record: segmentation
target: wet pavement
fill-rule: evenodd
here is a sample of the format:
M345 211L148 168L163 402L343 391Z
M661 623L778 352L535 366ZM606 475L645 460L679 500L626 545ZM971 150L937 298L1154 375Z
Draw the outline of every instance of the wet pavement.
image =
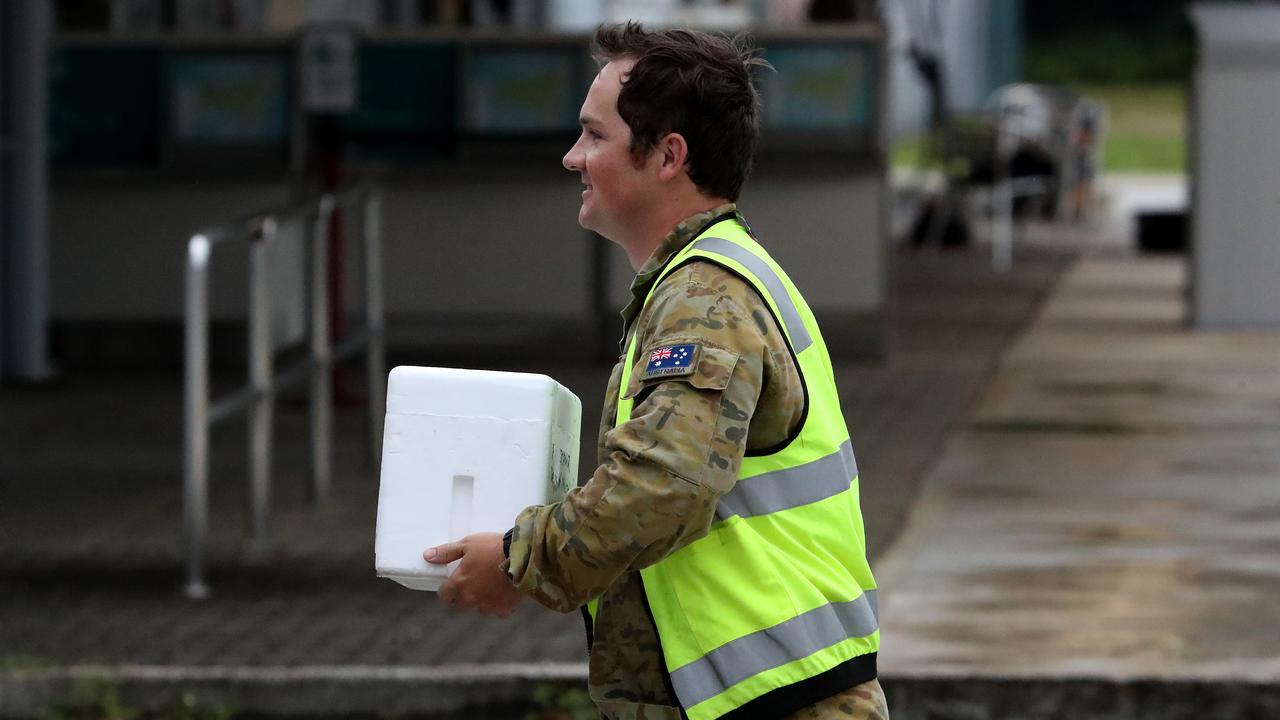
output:
M1069 271L1028 331L1012 346L966 427L952 437L928 475L905 531L877 568L882 588L883 674L917 690L896 696L898 717L946 717L936 710L957 703L975 710L964 717L1280 717L1280 512L1280 331L1193 331L1184 326L1185 264L1181 258L1115 257L1084 258Z

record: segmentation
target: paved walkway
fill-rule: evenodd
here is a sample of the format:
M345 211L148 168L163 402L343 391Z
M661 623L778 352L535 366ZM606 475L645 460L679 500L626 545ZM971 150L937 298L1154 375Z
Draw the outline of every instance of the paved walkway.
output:
M916 503L907 529L877 568L882 587L883 673L890 678L895 717L1280 718L1280 422L1280 331L1190 331L1183 325L1185 269L1183 260L1122 257L1085 258L1068 273L1027 333L1013 346L967 426L950 439Z
M271 521L276 543L272 551L249 555L242 548L245 459L244 424L220 425L213 434L211 600L195 603L181 598L180 489L180 381L176 378L70 378L48 389L0 391L0 714L31 714L68 699L78 681L95 677L116 684L125 703L144 708L177 702L185 691L204 704L227 703L253 713L325 715L456 711L470 704L528 698L532 681L584 677L584 636L578 615L558 616L527 604L509 622L450 614L431 594L416 593L372 576L376 478L362 467L362 422L358 414L339 413L334 502L315 509L304 502L305 406L285 400L277 410L276 490ZM1074 251L1030 249L1020 257L1014 273L994 276L985 253L908 252L897 256L894 275L893 356L888 363L841 365L836 373L861 466L869 545L877 557L902 527L924 472L985 387L997 359L1031 318ZM549 372L584 398L584 428L594 428L607 367L547 368L507 365L509 369ZM595 439L584 431L584 453ZM431 359L402 358L422 365Z

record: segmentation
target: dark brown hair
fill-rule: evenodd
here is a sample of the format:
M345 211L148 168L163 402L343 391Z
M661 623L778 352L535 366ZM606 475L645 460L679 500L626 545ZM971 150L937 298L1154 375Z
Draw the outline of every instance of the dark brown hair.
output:
M706 194L736 201L751 168L759 132L760 99L752 80L752 68L768 66L741 36L734 39L681 28L646 32L639 23L602 26L594 34L593 55L599 64L631 57L636 63L622 83L616 109L632 131L631 153L638 166L664 135L674 132L683 136L688 146L688 172L693 182Z

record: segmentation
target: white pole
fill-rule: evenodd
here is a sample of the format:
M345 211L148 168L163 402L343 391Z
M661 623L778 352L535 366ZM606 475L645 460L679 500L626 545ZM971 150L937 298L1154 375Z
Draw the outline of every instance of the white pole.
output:
M210 595L203 576L204 555L208 521L208 451L209 439L208 316L207 267L212 244L205 236L197 235L190 239L187 259L184 319L185 346L184 399L184 531L187 560L187 578L185 593L190 599L204 599Z
M264 549L268 544L267 516L269 511L271 488L271 445L273 424L272 355L270 344L270 279L268 246L276 234L276 219L270 217L264 221L260 235L251 240L249 275L249 338L248 347L249 383L255 394L249 415L250 486L249 491L249 540L251 548Z

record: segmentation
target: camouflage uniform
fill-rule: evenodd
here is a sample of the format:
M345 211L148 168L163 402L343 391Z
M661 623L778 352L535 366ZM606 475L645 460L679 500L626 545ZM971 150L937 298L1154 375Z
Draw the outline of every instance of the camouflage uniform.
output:
M664 279L646 306L645 297L667 261L716 219L738 212L732 203L686 219L669 234L639 272L632 285L633 298L623 313L627 334L634 324L640 351L626 394L636 400L629 422L614 428L623 357L614 368L606 395L599 440L599 466L590 481L554 505L529 507L518 516L512 535L507 570L516 585L547 607L567 613L599 598L591 652L589 693L609 720L680 718L638 572L708 533L719 497L734 486L746 449L771 447L786 439L804 412L804 392L795 362L765 302L748 283L714 263L699 260L683 265ZM795 720L887 718L884 696L874 679L792 715ZM701 348L690 375L643 379L651 349L691 343Z

